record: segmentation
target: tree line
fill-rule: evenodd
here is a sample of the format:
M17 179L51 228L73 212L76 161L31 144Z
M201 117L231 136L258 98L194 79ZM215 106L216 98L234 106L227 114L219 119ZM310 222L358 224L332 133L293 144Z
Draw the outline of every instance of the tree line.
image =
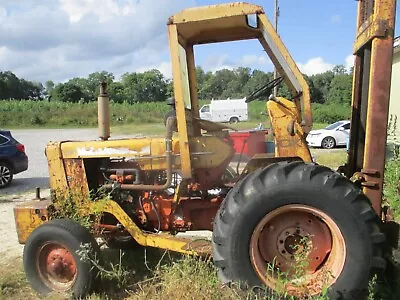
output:
M107 82L111 100L118 103L128 102L126 103L155 102L164 101L173 94L172 81L168 79L158 70L150 70L142 73L135 72L123 74L120 80L116 80L113 74L106 71L91 73L85 78L79 77L73 78L63 83L55 83L49 79L44 86L40 83L27 81L19 78L10 71L0 72L0 99L15 99L19 100L30 99L66 102L86 102L95 101L99 92L99 84L103 79ZM232 70L224 69L215 72L205 71L200 67L196 67L198 86L199 99L208 100L212 99L243 98L273 79L273 73L241 67ZM311 99L312 103L321 103L350 104L352 89L352 74L346 70L343 65L337 65L332 70L319 74L305 77L310 87ZM288 89L283 83L278 90L279 95L286 97L291 96Z

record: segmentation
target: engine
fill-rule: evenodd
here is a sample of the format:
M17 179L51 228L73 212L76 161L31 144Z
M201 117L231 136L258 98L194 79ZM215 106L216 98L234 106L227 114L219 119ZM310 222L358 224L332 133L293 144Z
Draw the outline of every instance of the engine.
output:
M146 184L163 185L167 180L165 171L150 171L144 172L133 162L122 160L112 161L106 166L101 167L102 179L104 183L112 184L111 198L118 203L140 228L147 231L156 232L160 231L181 232L192 230L212 230L213 220L222 201L225 197L230 188L229 185L224 184L212 190L202 190L200 184L192 181L183 180L177 171L172 174L172 182L169 188L161 191L131 191L120 189L119 186L123 184ZM104 218L103 223L113 223L113 218Z

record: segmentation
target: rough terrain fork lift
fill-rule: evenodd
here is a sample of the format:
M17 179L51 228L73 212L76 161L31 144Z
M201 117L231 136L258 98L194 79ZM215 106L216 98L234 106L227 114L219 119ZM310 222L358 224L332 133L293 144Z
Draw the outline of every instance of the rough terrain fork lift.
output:
M345 176L326 167L312 163L305 137L312 125L309 89L302 75L260 6L243 3L234 3L187 9L171 17L168 22L168 28L173 74L176 117L167 118L165 138L109 139L108 96L106 86L102 85L99 101L99 124L101 140L50 142L46 149L52 195L50 200L37 200L15 207L15 220L20 243L25 244L23 260L26 276L34 289L43 295L52 291L72 292L77 298L86 295L92 287L95 271L88 260L80 260L78 253L82 244L88 245L88 255L99 255L99 249L94 237L102 237L110 247L126 248L148 246L196 255L212 254L220 279L226 283L237 281L252 286L264 287L272 293L282 286L278 274L288 274L284 287L289 295L318 295L327 289L330 299L359 299L372 274L385 266L382 249L385 244L381 208L381 200L391 67L395 0L359 0L359 14L355 47L354 89L351 146ZM273 88L283 80L292 92L292 99L270 97L266 106L273 128L276 147L274 155L259 155L251 159L241 174L236 175L226 171L234 152L227 126L199 119L194 54L195 45L257 38L278 70L281 78L268 83L247 97L248 101L269 96ZM213 230L211 243L179 237L177 233L193 230ZM299 278L292 277L298 256L307 260L305 273ZM82 226L82 221L89 226L90 230Z

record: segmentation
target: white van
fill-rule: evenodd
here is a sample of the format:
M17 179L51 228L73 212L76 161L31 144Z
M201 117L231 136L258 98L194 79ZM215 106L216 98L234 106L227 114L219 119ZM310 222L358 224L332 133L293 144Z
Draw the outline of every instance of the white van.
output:
M199 110L200 118L203 119L215 122L223 122L236 123L248 120L248 107L246 101L245 103L246 98L240 99L228 99L226 100L212 100L210 104L205 105Z

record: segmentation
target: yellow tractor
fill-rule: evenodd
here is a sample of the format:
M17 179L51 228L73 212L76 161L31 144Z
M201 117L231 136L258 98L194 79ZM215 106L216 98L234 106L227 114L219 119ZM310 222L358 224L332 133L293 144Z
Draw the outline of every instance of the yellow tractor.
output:
M20 244L25 244L23 261L27 279L37 292L44 294L54 291L71 292L77 297L84 297L93 286L95 272L89 260L81 260L77 252L86 244L90 255L98 255L99 248L94 237L102 237L110 246L123 248L147 246L196 255L212 254L219 277L223 283L244 282L250 287L259 286L273 292L279 285L279 274L291 273L299 256L307 259L306 273L302 276L302 289L307 289L309 295L319 295L326 289L331 299L357 299L367 285L371 275L385 267L383 247L390 242L383 232L386 222L381 207L381 202L391 69L395 0L361 0L359 4L358 30L355 45L354 90L349 159L341 174L323 166L313 163L305 138L312 126L309 88L301 73L260 6L240 2L187 9L171 17L168 22L168 29L173 75L176 116L167 117L165 137L123 139L117 140L109 139L108 97L106 85L102 85L99 101L99 126L101 140L51 142L46 148L52 197L21 204L15 208L15 219ZM196 82L194 49L195 45L249 39L257 39L276 67L281 77L265 85L247 97L248 102L259 98L268 99L266 106L273 128L275 143L275 155L259 154L251 159L239 175L227 171L235 151L228 126L200 119ZM212 230L212 242L178 237L177 233L193 230ZM273 88L283 81L292 92L292 98L269 97ZM300 287L290 278L284 286L289 295L298 295ZM89 220L90 231L75 220Z

